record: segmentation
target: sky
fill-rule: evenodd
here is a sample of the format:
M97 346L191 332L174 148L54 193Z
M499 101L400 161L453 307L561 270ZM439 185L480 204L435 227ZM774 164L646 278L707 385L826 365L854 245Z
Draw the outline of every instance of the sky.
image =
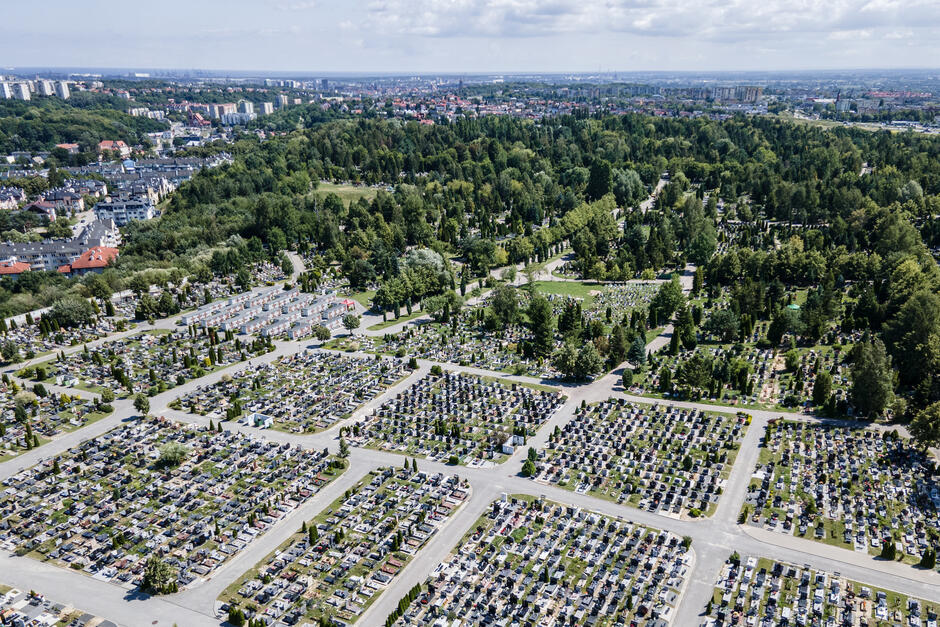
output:
M935 68L940 66L940 0L168 0L150 2L138 0L4 0L0 6L0 68L17 66L159 68L261 71L417 73L786 70L876 68Z

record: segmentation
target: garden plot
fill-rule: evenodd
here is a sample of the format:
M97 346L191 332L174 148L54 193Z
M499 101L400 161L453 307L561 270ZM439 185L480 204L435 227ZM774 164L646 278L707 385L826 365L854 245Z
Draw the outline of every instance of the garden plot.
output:
M220 613L230 616L240 611L248 618L260 619L266 624L298 624L330 616L350 624L381 595L399 573L469 496L469 485L453 476L433 475L415 471L406 463L403 469L381 468L368 474L357 487L338 499L272 554L226 590L220 598Z
M456 615L467 625L591 625L599 627L619 625L662 625L670 623L689 575L691 556L687 539L571 506L516 496L494 502L490 513L483 515L450 557L437 567L394 625L443 625Z
M489 379L482 377L443 371L441 375L429 374L387 401L361 422L353 426L351 443L450 463L477 466L502 462L557 411L566 399L557 389Z
M314 495L341 472L343 464L321 452L272 443L233 432L218 432L156 418L130 422L6 479L0 505L0 547L78 570L105 581L138 584L147 558L155 554L175 569L180 587L209 574Z
M232 377L185 395L172 404L176 408L217 418L235 418L241 416L244 422L253 426L267 426L293 433L310 433L320 431L351 415L354 411L408 375L409 371L401 360L347 356L331 352L305 350L251 370L245 370Z
M865 429L780 421L768 426L758 466L752 480L742 515L750 524L874 555L888 555L885 550L912 563L919 562L926 549L940 545L940 486L936 474L936 463L894 433Z
M693 517L712 514L751 418L744 414L730 416L657 404L651 406L630 403L622 399L610 399L604 402L579 409L573 419L550 435L548 446L539 456L535 474L536 481L558 485L577 492L590 494L650 511L675 516L687 514Z
M743 560L734 553L720 571L714 592L704 612L707 617L705 624L710 626L753 625L823 625L887 627L892 625L933 626L937 624L939 603L927 602L844 578L838 573L817 570L755 557L747 557Z

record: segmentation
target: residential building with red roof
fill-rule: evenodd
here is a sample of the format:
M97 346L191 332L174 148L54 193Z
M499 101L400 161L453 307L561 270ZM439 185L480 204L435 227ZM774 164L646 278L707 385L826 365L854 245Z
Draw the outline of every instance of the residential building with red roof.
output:
M30 271L31 268L29 263L16 261L13 259L8 259L0 262L0 276L8 276L12 278L16 278L22 273Z
M98 152L109 151L120 153L121 157L126 157L130 155L131 151L128 145L121 140L102 140L98 146Z
M96 246L87 250L83 253L72 263L63 265L58 268L58 272L64 274L73 274L82 275L92 272L102 272L112 260L117 258L119 253L118 249L109 247Z

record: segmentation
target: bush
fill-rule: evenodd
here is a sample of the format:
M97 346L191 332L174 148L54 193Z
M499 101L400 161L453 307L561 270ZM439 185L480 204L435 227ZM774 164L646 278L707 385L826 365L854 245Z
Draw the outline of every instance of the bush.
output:
M181 443L175 442L171 442L166 444L159 449L159 453L158 466L166 468L179 466L188 454L190 450Z
M458 465L459 463L459 459L457 455L451 455L448 459L448 464L451 465Z

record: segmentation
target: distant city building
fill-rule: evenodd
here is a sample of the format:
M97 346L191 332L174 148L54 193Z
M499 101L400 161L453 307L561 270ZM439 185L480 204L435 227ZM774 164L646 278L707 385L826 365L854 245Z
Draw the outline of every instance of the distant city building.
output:
M20 100L29 101L31 98L30 90L27 83L15 83L13 86L13 97Z
M226 113L221 116L221 120L223 124L228 126L244 124L253 120L257 117L255 113L249 113L235 112L233 113Z
M91 249L116 250L120 242L120 234L116 225L111 221L101 221L95 220L77 236L69 240L47 240L40 242L14 243L0 243L0 259L7 260L9 268L5 274L20 274L24 268L13 264L25 264L26 268L36 271L55 271L66 265L72 265ZM88 255L88 261L79 265L78 270L88 270L95 266L102 267L94 255Z
M276 98L276 104L279 109L287 108L288 104L289 104L289 100L288 96L284 95L278 95Z
M70 99L70 90L68 85L66 81L61 81L55 86L57 96L63 99Z
M27 201L27 195L23 189L16 187L0 187L0 209L16 209L20 203Z
M0 261L0 276L16 278L21 274L31 270L30 264L10 258Z
M130 155L131 150L123 140L104 140L99 143L98 148L99 153L106 151L109 151L117 153L122 157L126 157Z
M37 82L37 90L40 96L52 96L55 94L55 90L54 85L52 81L43 79Z
M238 103L238 112L245 114L254 114L254 104L249 101L243 100Z
M274 104L271 102L264 102L260 104L260 113L263 115L268 115L274 113Z
M0 84L0 98L5 99L13 99L13 89L9 83L4 82Z
M235 103L214 103L209 105L208 104L210 117L219 118L226 114L238 112Z

